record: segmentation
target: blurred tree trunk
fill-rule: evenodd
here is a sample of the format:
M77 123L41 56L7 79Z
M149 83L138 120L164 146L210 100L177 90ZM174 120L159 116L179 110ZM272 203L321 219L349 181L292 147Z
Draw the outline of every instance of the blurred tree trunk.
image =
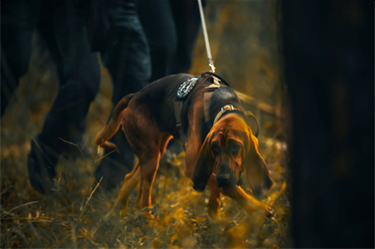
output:
M293 160L292 164L293 178L293 225L296 247L374 247L374 112L373 43L374 21L373 17L374 3L370 1L291 1L287 0L282 2L283 28L282 28L285 65L285 78L291 98L293 136L292 140Z

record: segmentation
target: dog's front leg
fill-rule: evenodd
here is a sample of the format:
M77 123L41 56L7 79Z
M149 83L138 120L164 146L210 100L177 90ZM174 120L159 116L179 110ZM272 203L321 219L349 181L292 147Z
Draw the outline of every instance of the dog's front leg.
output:
M212 174L208 181L207 185L209 188L209 192L208 211L208 215L213 218L215 218L219 215L221 202L221 198L222 196L221 191L217 184L215 174Z
M212 174L209 179L207 183L210 193L209 192L208 211L208 215L213 218L215 218L219 215L219 211L220 207L222 194L218 186L216 181L215 174ZM188 144L191 145L186 148L185 165L184 173L186 177L192 179L194 168L199 152L201 145L200 139L197 139L197 136L191 136Z
M245 210L248 214L253 215L259 212L266 215L267 216L271 216L272 214L271 208L255 199L255 198L247 194L240 186L236 186L236 188L227 189L222 191L223 194L228 196L239 203Z

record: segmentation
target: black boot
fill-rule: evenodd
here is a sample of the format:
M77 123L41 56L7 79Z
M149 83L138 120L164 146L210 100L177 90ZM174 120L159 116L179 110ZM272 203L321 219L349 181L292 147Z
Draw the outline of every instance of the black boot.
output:
M100 184L100 188L105 191L110 191L114 189L122 184L124 180L124 176L132 170L134 166L135 162L135 156L122 130L120 128L117 133L109 141L116 144L120 152L121 153L104 150L104 155L110 154L102 159L98 167L95 172L95 178L98 183L102 177L103 178Z
M37 191L43 194L50 193L51 189L56 188L56 183L53 179L56 175L55 168L59 157L53 156L47 152L48 148L39 141L38 137L37 137L31 141L31 149L27 159L27 164L29 179L32 187Z

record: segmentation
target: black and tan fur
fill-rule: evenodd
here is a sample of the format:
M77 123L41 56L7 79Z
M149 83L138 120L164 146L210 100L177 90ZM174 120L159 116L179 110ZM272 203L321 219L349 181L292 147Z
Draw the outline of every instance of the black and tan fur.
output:
M210 216L217 216L219 212L220 200L222 194L229 196L240 204L248 213L252 213L256 210L263 210L267 215L271 212L268 207L246 193L241 187L236 184L239 180L241 172L244 171L254 193L258 193L262 189L268 189L272 184L266 164L258 151L258 141L247 124L245 118L237 113L229 113L224 116L215 124L206 124L204 117L203 96L204 88L212 84L212 76L206 76L200 78L191 93L184 100L181 112L182 127L187 139L185 145L186 151L184 175L194 181L194 190L203 191L207 185L210 190L208 206ZM127 95L117 104L112 118L109 123L97 138L96 144L108 149L117 149L116 145L107 142L121 126L135 154L138 158L138 162L133 171L125 176L125 180L116 202L116 207L125 212L128 198L139 182L140 188L137 198L140 207L151 207L151 190L159 164L159 160L165 153L167 144L171 138L180 139L174 114L174 102L176 98L176 92L180 84L193 76L186 74L178 74L166 77L151 83L135 94ZM241 106L240 102L233 90L228 87L221 87L212 94L210 106L210 120L214 120L215 116L223 105L230 104L234 106Z

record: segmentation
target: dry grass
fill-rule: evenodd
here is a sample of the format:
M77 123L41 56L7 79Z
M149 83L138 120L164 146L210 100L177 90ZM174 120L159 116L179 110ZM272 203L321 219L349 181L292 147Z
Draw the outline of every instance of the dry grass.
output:
M287 181L285 151L285 144L270 137L260 136L261 152L268 164L271 176L276 184L265 194L261 201L272 206L275 212L273 218L265 219L261 216L250 217L234 202L227 198L223 198L219 219L213 220L207 216L207 204L208 191L200 193L193 191L191 181L184 177L182 171L184 160L183 153L160 167L152 193L155 203L152 209L156 220L149 220L143 217L142 212L135 207L135 192L129 203L127 216L115 215L105 219L115 201L118 190L106 194L100 191L100 187L93 193L95 188L93 173L103 155L98 153L93 140L105 123L110 105L110 85L107 71L103 69L101 90L91 107L86 135L82 146L78 146L75 142L66 141L77 151L76 157L62 156L57 167L58 175L58 189L50 196L42 196L32 189L28 181L26 159L30 146L31 136L36 134L43 121L52 99L36 101L42 97L29 94L30 88L40 87L30 91L41 91L47 96L46 90L53 79L49 78L30 84L28 80L32 75L24 78L17 94L24 101L12 103L3 118L1 128L1 248L90 248L94 247L117 248L181 248L236 248L243 247L247 248L262 247L277 248L285 246L291 246L289 222L290 212L290 189ZM267 124L263 124L264 134L274 134L267 131Z
M190 181L181 176L179 166L169 165L164 165L159 172L152 192L156 203L152 209L155 216L155 221L144 218L141 212L135 208L134 201L135 195L129 203L129 214L125 216L112 216L108 221L103 218L109 212L116 196L116 192L106 195L98 193L92 197L92 192L93 181L92 176L93 164L91 159L79 159L75 161L69 161L70 167L66 165L60 173L59 188L53 196L41 196L31 189L27 181L25 170L21 169L24 165L3 171L7 178L1 183L2 189L1 198L1 248L7 248L30 247L34 248L55 247L73 248L82 247L124 247L129 248L150 247L161 248L182 247L186 248L209 247L270 247L277 248L284 245L288 237L289 229L288 220L290 213L289 202L287 197L286 186L280 165L272 165L271 173L276 182L263 202L271 204L275 210L275 214L272 218L264 220L263 218L252 219L230 199L223 199L220 217L216 220L210 219L206 214L207 193L200 194L192 190ZM175 159L175 163L179 163L183 157ZM277 173L282 175L274 177Z
M180 173L185 159L183 153L160 167L152 194L155 201L152 209L156 220L147 220L135 206L135 192L129 203L127 216L114 215L105 219L115 200L118 190L108 194L101 192L100 187L93 190L94 184L93 173L101 157L96 152L93 140L94 134L86 135L87 147L78 157L72 158L65 156L58 165L58 189L50 196L43 196L35 192L29 184L25 165L26 161L27 149L14 143L11 138L2 132L1 177L1 248L56 248L90 248L94 247L117 248L181 248L212 248L265 247L278 248L290 244L289 223L290 212L289 189L284 168L285 160L282 151L283 143L269 138L261 138L262 145L261 151L269 165L274 184L261 201L271 205L275 211L274 217L268 219L258 216L254 219L250 217L234 202L227 198L223 199L220 217L215 221L206 216L207 191L202 194L194 191L191 187L192 183ZM13 148L19 146L18 150Z

